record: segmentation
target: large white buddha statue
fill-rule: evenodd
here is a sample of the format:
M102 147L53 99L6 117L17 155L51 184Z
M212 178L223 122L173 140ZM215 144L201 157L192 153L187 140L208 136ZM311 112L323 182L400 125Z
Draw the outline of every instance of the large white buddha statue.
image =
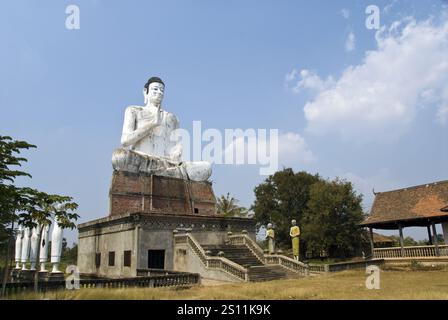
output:
M112 163L114 170L138 173L143 172L156 175L172 177L196 181L206 181L211 175L211 164L203 161L195 162L182 162L182 145L172 140L171 136L174 131L179 128L179 121L175 115L162 109L162 104L165 88L163 81L157 77L151 77L145 85L143 91L145 106L128 106L125 112L121 141L122 148L115 150L112 157Z

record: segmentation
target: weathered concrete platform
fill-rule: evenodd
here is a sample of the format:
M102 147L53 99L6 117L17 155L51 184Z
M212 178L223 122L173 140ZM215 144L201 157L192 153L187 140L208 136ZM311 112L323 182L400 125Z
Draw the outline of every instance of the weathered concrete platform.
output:
M174 265L174 244L173 230L189 230L201 244L223 244L229 231L237 233L247 230L249 236L255 240L255 223L253 219L245 218L227 218L220 216L195 215L187 214L182 215L173 213L155 214L141 213L136 213L110 216L78 225L79 234L78 253L78 266L81 273L110 277L131 277L137 275L137 270L150 268L173 269Z

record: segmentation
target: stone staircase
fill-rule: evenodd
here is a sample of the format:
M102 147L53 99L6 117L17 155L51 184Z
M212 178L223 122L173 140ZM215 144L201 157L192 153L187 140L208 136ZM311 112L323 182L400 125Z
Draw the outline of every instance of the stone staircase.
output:
M268 281L272 280L285 279L298 278L297 273L289 271L281 266L275 265L263 265L259 266L252 266L248 269L249 281Z
M189 266L187 271L200 273L202 277L224 281L264 281L282 279L306 277L310 275L310 269L308 265L281 254L265 254L258 244L245 233L234 235L229 232L227 239L223 242L219 244L200 244L191 233L187 232L182 233L174 233L174 243L175 259L179 264L179 269L176 270L186 271L186 266ZM186 253L191 251L191 255Z
M237 245L224 244L220 245L202 245L203 249L207 252L209 256L218 256L219 251L224 253L223 256L228 259L244 267L256 266L260 266L264 264L252 253L252 251L244 245Z
M288 270L278 265L267 265L263 264L251 250L246 245L239 245L224 244L220 245L202 245L203 248L209 256L218 256L223 253L222 256L248 269L248 281L265 281L283 279L292 278L296 278L298 277L297 273Z

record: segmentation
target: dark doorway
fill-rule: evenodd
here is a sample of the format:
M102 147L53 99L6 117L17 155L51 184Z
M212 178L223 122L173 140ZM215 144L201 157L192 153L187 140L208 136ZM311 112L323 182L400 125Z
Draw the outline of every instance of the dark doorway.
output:
M164 269L165 250L148 250L148 268L151 269Z

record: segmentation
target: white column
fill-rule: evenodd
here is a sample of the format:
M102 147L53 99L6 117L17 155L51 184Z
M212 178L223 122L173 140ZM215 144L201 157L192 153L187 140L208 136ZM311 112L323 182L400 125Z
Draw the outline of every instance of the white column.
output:
M448 222L444 222L446 223L442 223L442 227L444 239L445 244L447 244L448 246Z
M22 270L27 270L26 265L27 262L29 257L30 247L30 230L29 228L25 228L24 230L24 234L22 242L21 259L22 266Z
M16 236L15 249L15 261L16 265L15 269L20 269L21 255L22 249L23 233L24 235L23 228L21 225L19 225Z
M40 226L38 225L32 229L31 238L30 258L31 267L30 270L36 270L37 253L39 246L39 232Z
M50 225L45 225L43 228L42 234L42 238L40 242L40 252L39 261L41 264L41 272L45 272L47 271L45 268L45 264L48 260L48 249L49 235Z
M63 230L59 225L56 219L55 218L53 225L54 225L51 238L51 262L53 265L52 273L60 273L59 269L59 265L61 258L62 244L62 240Z

